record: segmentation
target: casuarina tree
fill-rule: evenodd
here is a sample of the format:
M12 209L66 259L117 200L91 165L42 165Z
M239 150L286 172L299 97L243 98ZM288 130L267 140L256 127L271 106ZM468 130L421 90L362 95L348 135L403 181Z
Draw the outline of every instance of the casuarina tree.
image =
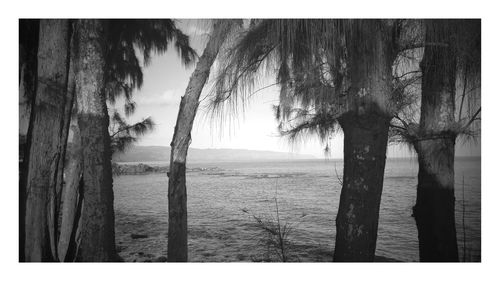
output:
M406 142L412 144L418 155L419 167L416 204L413 209L418 231L420 261L459 261L455 221L455 197L454 192L455 180L454 165L456 137L476 137L478 132L477 126L481 109L479 102L480 88L481 47L481 20L423 20L421 23L424 34L422 43L423 53L420 64L421 80L420 119L418 123L402 119L397 122L396 133Z
M61 163L61 149L63 141L65 105L69 97L67 91L69 58L68 51L70 30L68 20L41 20L40 24L38 53L36 94L31 114L32 130L29 135L30 139L29 155L25 194L26 198L25 221L24 252L26 261L49 261L54 259L55 251L53 240L55 234L50 222L55 219L52 215L50 202L54 199L56 188L58 167Z
M400 50L401 32L405 21L399 20L291 20L256 20L229 53L226 62L221 65L215 87L214 110L219 113L226 104L234 110L238 102L249 98L262 75L273 74L281 89L276 114L281 123L280 130L293 138L304 132L318 133L323 140L341 129L344 134L344 166L343 183L336 226L337 230L334 261L373 261L376 245L380 202L381 198L390 120L398 109L398 101L400 91L393 75L393 65Z
M105 62L104 66L105 96L108 106L114 106L117 99L124 97L124 114L128 116L134 113L136 105L133 99L133 91L141 88L143 81L142 67L150 62L152 53L165 53L171 44L178 53L184 65L190 65L194 61L196 54L189 44L189 38L176 27L174 21L169 19L147 20L101 20L107 31L105 35ZM65 174L66 183L62 197L67 198L61 207L63 211L58 244L58 255L60 261L70 261L75 260L81 241L81 219L83 203L82 174L82 159L80 133L77 122L72 121L71 127L73 138L69 147ZM141 136L151 130L154 125L150 117L133 124L128 124L124 118L115 110L111 115L109 128L111 154L122 151ZM75 104L74 109L78 109L78 104ZM141 61L139 55L143 56ZM78 119L74 115L74 120Z
M168 192L168 211L169 215L168 236L168 261L177 262L188 261L187 222L187 204L186 181L186 162L189 145L191 141L191 132L199 103L199 99L203 89L210 75L211 68L218 54L229 35L235 27L239 26L239 21L235 20L214 20L212 30L209 36L209 39L202 54L197 63L194 71L190 78L185 94L182 98L181 101L171 146L170 166Z

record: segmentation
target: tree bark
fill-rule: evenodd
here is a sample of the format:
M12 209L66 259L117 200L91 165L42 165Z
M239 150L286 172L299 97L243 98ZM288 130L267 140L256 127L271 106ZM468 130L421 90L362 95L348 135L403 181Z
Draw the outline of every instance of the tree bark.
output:
M58 166L60 157L61 138L64 120L64 107L67 97L68 39L68 20L40 20L40 36L38 56L38 73L37 90L33 112L34 116L29 159L29 166L27 178L27 186L25 244L25 260L30 261L47 261L55 259L53 255L54 250L51 246L48 223L49 212L47 207L55 189Z
M419 141L416 145L418 156L419 167L417 191L417 200L413 212L416 221L418 232L420 260L425 262L430 261L459 261L457 240L456 236L455 215L454 178L454 161L455 139L452 135L447 139L444 135L441 139L432 139Z
M62 208L61 207L62 218L58 243L58 256L60 261L74 261L76 252L76 234L78 223L80 219L83 195L80 192L80 186L82 178L82 158L80 140L80 135L76 118L74 118L71 125L72 137L71 145L68 150L68 161L65 171L66 169L65 185L63 189Z
M19 63L20 78L19 103L19 162L19 255L19 261L25 261L25 220L27 175L29 159L29 153L31 145L32 130L34 118L32 118L32 109L34 105L36 93L37 73L37 60L39 33L39 20L29 20L21 19L19 22L19 54L20 58Z
M78 253L77 261L117 261L117 256L115 246L114 216L110 143L108 130L109 120L106 103L104 74L105 66L105 28L102 20L78 20L77 25L79 68L76 77L76 85L78 116L78 124L80 129L83 160L83 197L84 203L82 217L81 245Z
M69 25L69 40L68 51L69 53L68 68L67 99L64 107L63 126L60 143L62 144L60 147L60 157L58 165L58 169L56 177L56 186L51 197L49 208L49 228L52 232L49 231L51 240L51 248L53 251L53 256L58 259L59 256L58 243L60 231L61 199L64 182L64 175L66 160L66 154L70 123L71 124L73 107L75 96L75 62L74 37L73 33L74 23L72 20Z
M344 134L344 167L343 184L340 198L339 209L336 221L336 227L337 231L334 257L334 261L373 261L375 256L380 203L383 185L384 171L386 159L386 151L388 138L389 120L391 119L386 116L374 113L361 116L343 116L341 123Z
M181 100L173 138L171 144L171 151L168 194L168 208L169 214L168 237L168 253L167 257L169 262L184 262L188 260L187 231L187 205L186 182L185 171L186 173L186 161L188 149L191 139L191 132L199 102L199 98L203 88L209 76L211 67L229 31L223 29L228 29L228 23L218 22L214 27L211 37L206 46L203 53L198 62L194 72L190 78L185 94Z
M377 20L365 22L365 26L355 35L364 37L361 41L361 48L358 41L348 38L347 45L348 50L349 76L351 87L347 102L348 111L338 119L344 133L344 167L343 182L338 212L336 220L336 241L334 255L334 261L374 261L378 227L379 212L386 158L386 151L391 110L390 96L392 87L392 64L394 57L394 48L392 42L388 40L387 34L390 28Z
M427 44L421 64L422 74L422 92L420 125L417 137L414 142L414 146L418 155L419 167L416 204L413 211L418 230L420 261L458 261L458 251L455 221L454 172L454 157L456 133L453 131L455 112L456 55L450 45L453 34L450 29L450 24L443 20L428 20L426 26L426 41L432 43L437 41L448 44Z

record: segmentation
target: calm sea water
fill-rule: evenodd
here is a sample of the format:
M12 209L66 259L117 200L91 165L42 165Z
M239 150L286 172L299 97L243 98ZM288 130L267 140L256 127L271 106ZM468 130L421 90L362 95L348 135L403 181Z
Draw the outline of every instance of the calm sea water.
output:
M276 219L275 197L278 201L280 221L294 224L290 237L292 244L290 254L300 261L332 261L335 237L335 223L341 188L338 178L342 176L342 161L328 160L302 160L290 162L190 164L190 168L215 168L210 170L190 172L187 176L189 239L189 261L245 261L260 260L270 249L258 242L264 233L255 226L255 220L242 208L259 217ZM164 173L134 176L119 176L114 179L117 242L123 258L128 261L151 259L166 255L167 245L167 194L168 178ZM418 248L417 231L411 209L415 203L418 167L415 159L387 160L381 206L376 255L403 261L418 261ZM481 256L481 167L479 158L458 158L455 165L456 181L456 221L460 258L464 258L464 232L465 236L465 261L479 261ZM147 234L147 239L131 239L130 234Z

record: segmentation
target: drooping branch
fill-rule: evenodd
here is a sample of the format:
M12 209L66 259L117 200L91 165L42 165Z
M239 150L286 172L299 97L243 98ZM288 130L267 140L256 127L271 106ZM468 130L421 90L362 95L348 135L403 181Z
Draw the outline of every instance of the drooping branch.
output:
M134 124L130 125L120 128L109 136L112 138L119 134L123 132L129 132L130 130L134 130L134 133L140 135L144 134L148 129L153 129L153 128L155 124L152 120L150 116L142 121L138 122Z
M110 132L111 148L113 154L117 152L122 152L133 143L138 141L139 137L144 135L154 130L155 124L151 117L146 118L139 122L133 124L129 124L123 120L119 114L116 111L111 118L111 125L113 126L113 130ZM115 129L117 125L118 129Z

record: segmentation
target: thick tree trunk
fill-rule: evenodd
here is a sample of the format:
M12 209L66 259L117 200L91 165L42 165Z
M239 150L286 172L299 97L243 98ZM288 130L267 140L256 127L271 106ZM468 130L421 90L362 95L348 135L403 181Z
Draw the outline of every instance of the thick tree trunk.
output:
M334 261L373 261L375 254L381 196L382 192L389 124L389 117L375 113L359 116L343 116L341 123L344 134L344 169L343 182L336 224L337 228Z
M228 24L220 22L215 26L211 37L205 49L196 66L195 70L190 79L186 92L181 101L174 134L171 144L171 153L169 179L168 196L169 223L168 230L168 262L178 262L187 261L188 257L187 252L187 206L186 183L185 170L186 172L186 161L188 149L191 139L191 131L199 102L199 98L203 88L210 74L210 69L229 30L223 30L224 28L228 29Z
M108 130L109 120L106 103L104 74L105 66L105 34L102 20L78 20L77 24L78 52L78 71L76 77L76 85L78 116L78 124L80 129L83 160L83 196L84 204L82 216L82 224L81 243L77 261L116 261L114 218L112 180L110 140Z
M419 167L417 191L417 201L413 211L417 226L418 232L420 261L458 261L458 250L456 234L455 217L454 174L454 159L455 141L454 136L447 137L443 135L443 138L435 139L421 140L416 144L416 148L418 155Z
M31 110L34 105L36 93L37 73L37 60L39 33L39 20L19 20L19 54L20 58L19 63L20 78L19 107L19 162L19 255L19 261L25 261L24 252L25 254L25 228L26 190L29 155L34 117L32 118Z
M51 249L48 221L49 212L47 207L55 189L58 166L60 157L61 137L64 125L64 107L67 97L68 39L68 20L40 20L40 40L38 56L38 73L37 92L33 112L34 116L27 183L25 250L25 260L30 261L45 261L54 259L53 253L55 249Z
M344 166L343 183L336 223L336 240L334 256L334 261L373 261L375 256L380 202L382 193L389 125L391 113L390 95L392 90L392 65L394 57L393 43L389 40L390 28L385 22L378 20L367 20L359 23L358 30L347 40L349 71L349 78L351 82L351 87L347 100L347 112L340 117L339 121L344 133Z
M420 261L458 261L458 251L455 222L454 173L454 154L456 133L453 132L455 107L456 55L448 45L451 41L453 28L448 21L439 20L426 22L426 41L430 43L446 43L444 44L427 44L421 64L422 74L422 90L420 128L414 142L415 148L418 154L419 168L416 205L413 209L418 231L420 256Z
M65 185L63 189L61 214L62 212L62 218L58 243L58 256L60 261L73 261L77 250L75 240L78 223L80 220L82 201L83 197L80 191L80 185L82 177L82 158L80 140L80 136L78 126L76 119L71 120L72 141L68 153L68 162L65 169L66 173L65 180Z

